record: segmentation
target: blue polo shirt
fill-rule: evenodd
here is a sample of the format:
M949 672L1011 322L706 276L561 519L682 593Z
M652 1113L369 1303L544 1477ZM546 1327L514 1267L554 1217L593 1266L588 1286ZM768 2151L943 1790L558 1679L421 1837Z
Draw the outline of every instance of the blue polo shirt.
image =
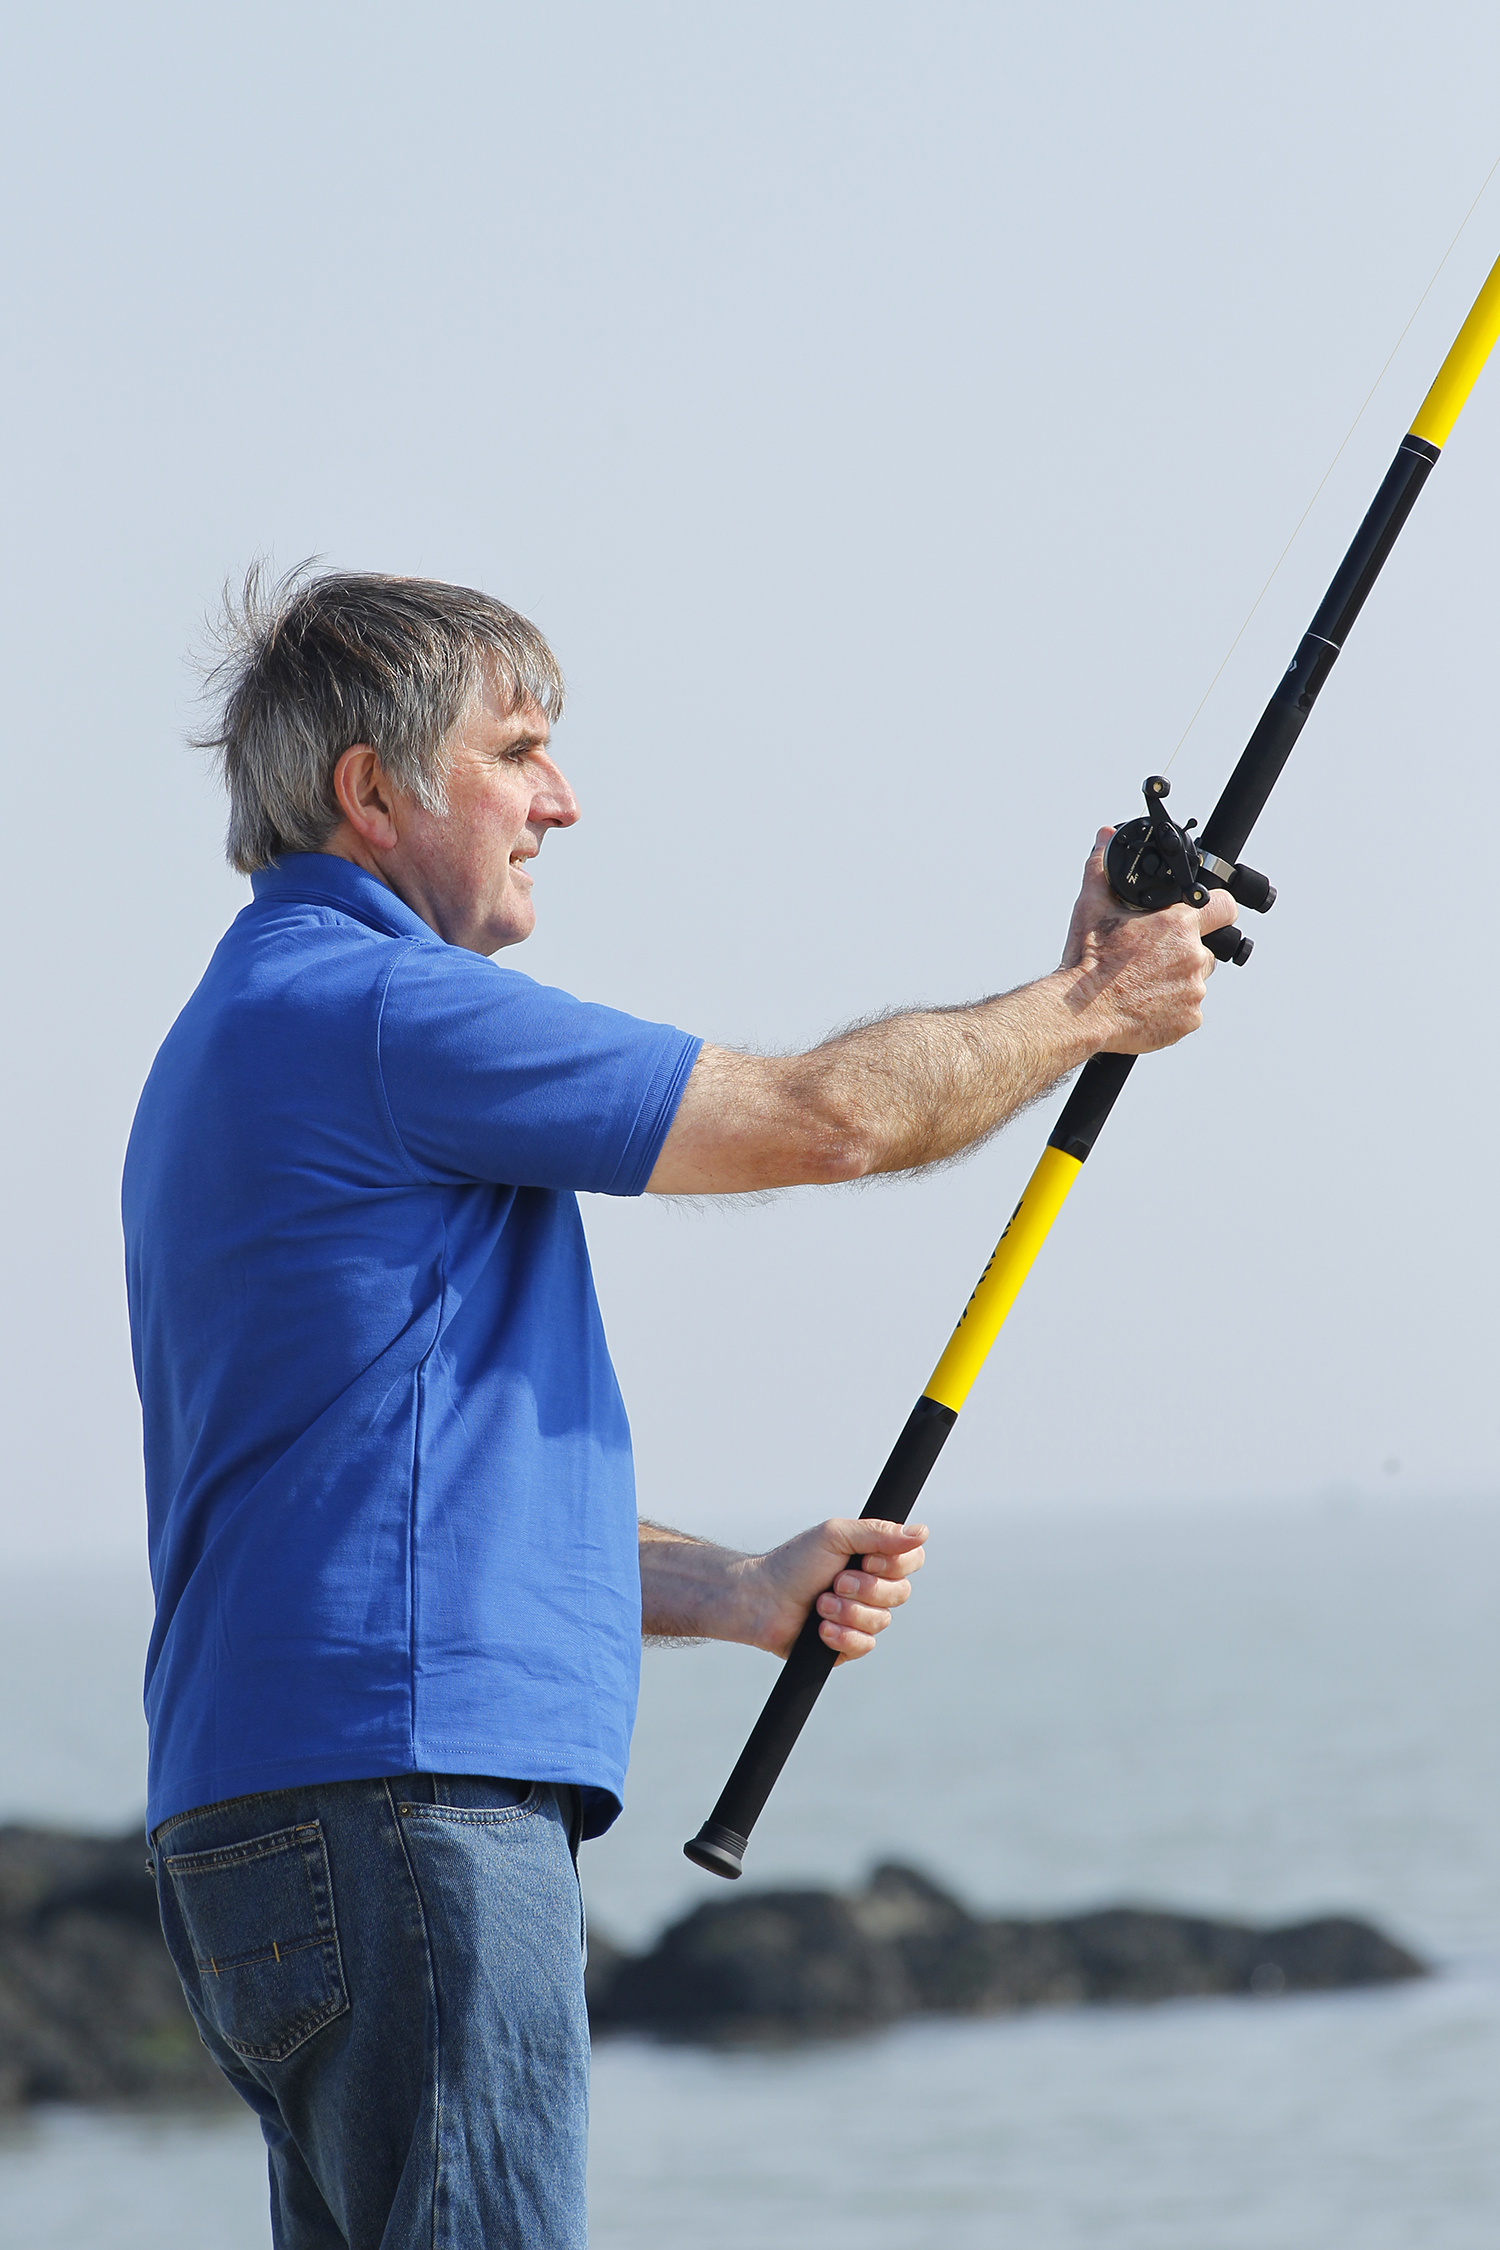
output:
M630 1432L603 1333L575 1191L638 1195L651 1173L700 1043L682 1032L582 1002L441 940L381 882L329 854L291 855L261 875L155 1060L131 1132L123 1189L129 1309L143 1415L151 1566L157 1606L145 1683L150 1736L149 1822L250 1791L417 1771L491 1774L581 1785L589 1834L619 1812L639 1676L640 1596Z

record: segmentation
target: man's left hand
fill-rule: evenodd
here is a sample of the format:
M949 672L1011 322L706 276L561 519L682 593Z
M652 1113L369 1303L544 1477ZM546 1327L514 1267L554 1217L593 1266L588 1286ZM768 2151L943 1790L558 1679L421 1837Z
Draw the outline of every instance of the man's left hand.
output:
M896 1609L910 1599L912 1577L924 1566L926 1526L861 1519L830 1519L759 1557L747 1558L745 1591L758 1597L761 1612L753 1644L786 1657L814 1600L821 1620L820 1637L843 1661L868 1655Z

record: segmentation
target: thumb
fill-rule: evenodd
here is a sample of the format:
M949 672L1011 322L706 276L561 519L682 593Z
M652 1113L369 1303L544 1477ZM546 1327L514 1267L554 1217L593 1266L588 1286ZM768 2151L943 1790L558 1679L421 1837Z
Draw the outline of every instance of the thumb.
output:
M1216 929L1234 923L1238 918L1238 907L1226 889L1216 889L1211 892L1207 905L1198 911L1198 916L1201 934L1206 935Z
M826 1527L831 1544L842 1544L847 1535L847 1551L852 1554L873 1554L892 1555L902 1553L924 1544L928 1536L927 1526L920 1524L899 1524L879 1519L836 1519Z

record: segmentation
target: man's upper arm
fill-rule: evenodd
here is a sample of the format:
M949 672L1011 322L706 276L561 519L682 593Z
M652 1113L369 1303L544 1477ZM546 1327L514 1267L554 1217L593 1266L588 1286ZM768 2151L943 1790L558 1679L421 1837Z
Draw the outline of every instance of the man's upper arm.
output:
M700 1043L674 1027L652 1024L576 999L458 948L420 944L407 947L387 982L376 1047L381 1086L401 1148L418 1175L442 1182L488 1181L512 1185L629 1195L642 1192Z
M864 1166L853 1129L830 1113L820 1098L819 1074L810 1057L764 1058L704 1045L692 1069L673 1122L647 1183L647 1192L659 1194L734 1194L802 1184L825 1184L860 1176Z

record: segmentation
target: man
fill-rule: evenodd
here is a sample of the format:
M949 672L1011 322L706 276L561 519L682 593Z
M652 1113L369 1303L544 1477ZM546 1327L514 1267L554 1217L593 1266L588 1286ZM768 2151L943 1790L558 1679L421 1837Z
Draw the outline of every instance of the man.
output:
M579 811L549 745L563 681L537 629L485 595L422 581L334 575L248 589L217 679L231 859L255 887L155 1061L129 1143L123 1196L133 1343L143 1409L156 1625L147 1662L151 1836L164 1928L204 2041L264 2125L278 2246L522 2245L537 2250L583 2242L587 2055L575 1852L620 1811L642 1633L736 1639L784 1656L812 1603L841 1658L867 1654L921 1566L923 1528L833 1519L763 1555L740 1555L636 1519L628 1432L593 1293L576 1192L728 1194L919 1168L973 1145L1094 1052L1157 1049L1196 1027L1211 959L1200 940L1232 906L1128 918L1110 902L1095 846L1059 970L1027 988L966 1007L893 1016L786 1059L753 1058L544 989L487 958L530 935L535 856Z

